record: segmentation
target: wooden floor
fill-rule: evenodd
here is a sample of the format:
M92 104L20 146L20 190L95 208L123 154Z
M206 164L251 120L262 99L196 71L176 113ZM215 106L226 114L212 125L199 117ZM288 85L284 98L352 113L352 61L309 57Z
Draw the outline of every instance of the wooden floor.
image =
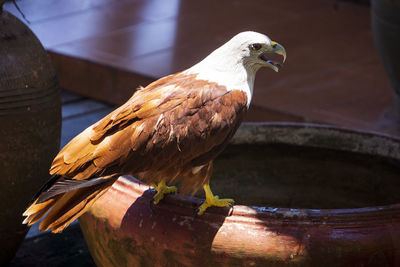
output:
M288 59L283 70L278 74L266 69L260 71L256 80L255 94L248 120L287 121L311 121L396 134L400 133L399 123L395 119L392 104L392 95L388 79L381 65L373 43L368 6L340 2L338 9L334 7L337 1L319 0L285 1L259 0L240 1L236 0L204 0L200 1L158 0L43 0L39 1L17 1L30 22L29 26L38 36L50 53L57 70L62 86L67 90L118 105L127 100L138 85L144 85L157 78L190 67L235 34L244 30L253 30L265 33L286 47L288 54ZM8 3L5 8L20 16L12 4Z
M62 93L62 99L63 103L62 110L62 128L61 147L65 146L70 140L81 132L89 126L93 124L115 109L115 105L108 104L75 94L64 91Z

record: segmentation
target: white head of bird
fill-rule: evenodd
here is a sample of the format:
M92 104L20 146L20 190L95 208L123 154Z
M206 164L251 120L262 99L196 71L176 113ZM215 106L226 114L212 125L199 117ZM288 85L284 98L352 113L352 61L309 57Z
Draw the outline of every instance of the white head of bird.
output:
M246 31L236 35L226 43L214 51L203 60L186 71L188 73L198 74L197 79L205 80L223 85L229 90L240 90L246 92L248 100L247 106L249 106L253 93L254 83L256 72L263 67L268 67L278 72L282 66L282 64L268 58L268 54L275 53L283 56L283 63L286 58L285 49L279 44L273 41L266 35L259 33L250 31Z

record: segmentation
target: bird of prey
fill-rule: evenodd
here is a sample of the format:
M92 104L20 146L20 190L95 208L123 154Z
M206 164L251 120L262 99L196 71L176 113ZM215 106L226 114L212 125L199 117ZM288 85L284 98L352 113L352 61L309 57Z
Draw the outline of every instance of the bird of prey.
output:
M206 199L197 212L200 216L210 206L227 206L234 203L233 199L220 199L212 193L209 184L213 160L227 145L239 126L250 105L256 72L263 66L278 71L282 64L268 58L270 53L280 54L285 62L286 54L284 47L263 34L247 31L238 34L194 66L184 71L161 78L143 88L139 88L127 102L78 135L67 144L54 159L50 169L51 178L36 195L32 203L23 214L27 218L23 221L30 226L45 216L38 228L43 231L50 229L54 232L60 232L74 220L90 208L97 199L108 190L120 175L130 174L145 182L154 186L157 192L152 203L157 204L165 194L176 192L176 187L166 185L170 183L178 183L181 193L195 192L203 187Z

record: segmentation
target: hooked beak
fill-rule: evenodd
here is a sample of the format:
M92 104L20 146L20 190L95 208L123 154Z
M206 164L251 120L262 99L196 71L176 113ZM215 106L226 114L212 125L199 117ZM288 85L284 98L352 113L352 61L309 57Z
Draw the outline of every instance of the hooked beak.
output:
M260 55L260 59L264 61L267 67L271 68L272 69L277 72L283 67L283 64L282 63L284 63L286 59L286 52L283 46L276 42L272 41L271 42L271 49L268 50ZM279 55L283 56L283 62L281 63L273 60L268 59L267 55L270 53L275 53Z

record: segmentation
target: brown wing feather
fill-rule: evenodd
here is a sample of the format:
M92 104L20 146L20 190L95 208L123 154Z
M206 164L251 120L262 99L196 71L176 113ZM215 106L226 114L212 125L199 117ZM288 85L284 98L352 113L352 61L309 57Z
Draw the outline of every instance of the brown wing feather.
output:
M225 87L205 81L195 79L195 75L176 74L163 78L136 92L129 101L83 132L71 141L56 157L51 168L51 173L61 175L75 179L85 179L96 176L120 174L132 174L143 173L153 169L154 175L146 180L173 179L165 177L159 171L167 168L171 164L182 167L193 160L198 164L204 164L211 160L220 152L230 139L240 123L245 110L247 101L246 94L240 91L227 91ZM169 171L170 175L174 176L173 172Z
M62 231L66 227L74 220L90 208L94 201L98 199L102 194L106 192L109 188L115 181L118 177L111 177L104 182L104 183L93 186L94 187L83 188L69 192L67 192L57 198L50 210L46 215L46 216L40 224L38 228L42 231L45 231L51 228L53 233L57 233Z

